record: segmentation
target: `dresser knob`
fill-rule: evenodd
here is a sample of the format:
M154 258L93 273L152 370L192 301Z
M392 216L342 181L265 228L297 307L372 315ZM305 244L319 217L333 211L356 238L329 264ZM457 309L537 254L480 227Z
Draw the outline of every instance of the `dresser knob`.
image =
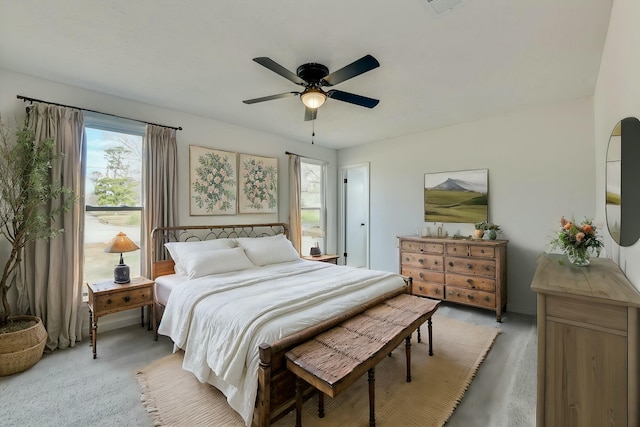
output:
M468 269L472 269L473 267L473 265L469 263L468 262L467 267Z
M485 253L484 249L481 249L482 250L480 251L483 255Z
M107 304L111 304L112 303L111 299L108 299L107 302Z
M423 265L424 261L423 259L419 259L418 261L421 265L422 263Z
M438 265L438 261L434 261L434 265Z
M449 263L449 266L453 266L454 264L451 260Z
M485 266L485 270L488 271L490 270L490 266Z
M424 291L424 287L422 286L418 286L418 288L420 291Z
M469 300L473 300L473 295L469 295L471 294L467 295L467 297Z
M419 276L422 280L423 276L423 273L421 273L423 272L419 273Z
M490 300L491 299L487 296L484 297L486 298L484 298L486 302L489 302Z
M130 301L130 297L128 296L125 296L123 299L125 300L123 301L128 303Z
M470 278L469 278L466 280L468 284L471 284L472 283L472 279Z
M435 289L435 294L438 295L440 294L440 289Z

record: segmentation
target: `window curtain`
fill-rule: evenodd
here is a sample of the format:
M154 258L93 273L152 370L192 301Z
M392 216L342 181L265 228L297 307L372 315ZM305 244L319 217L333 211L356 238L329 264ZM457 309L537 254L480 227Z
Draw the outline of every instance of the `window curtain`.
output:
M151 248L151 231L157 227L168 227L177 225L177 153L176 130L160 126L148 124L143 144L143 169L144 179L143 190L144 210L142 244L145 262L141 267L143 276L152 278L152 252L159 254L163 249L161 241L155 248Z
M301 215L301 175L300 156L292 154L289 154L289 225L290 239L296 250L300 253L301 247L301 236L302 232Z
M78 199L69 211L61 213L50 219L56 227L65 229L63 233L54 239L41 239L30 243L25 247L24 258L16 283L18 290L18 308L20 313L29 313L42 319L48 334L46 348L51 351L57 348L73 347L76 341L81 341L82 319L82 298L83 218L84 210L82 170L82 150L85 145L84 136L84 118L81 110L42 103L35 103L28 108L28 125L35 133L36 141L51 137L55 142L54 152L62 157L53 166L51 171L52 181L72 189ZM52 200L42 208L49 211L61 204L61 200Z

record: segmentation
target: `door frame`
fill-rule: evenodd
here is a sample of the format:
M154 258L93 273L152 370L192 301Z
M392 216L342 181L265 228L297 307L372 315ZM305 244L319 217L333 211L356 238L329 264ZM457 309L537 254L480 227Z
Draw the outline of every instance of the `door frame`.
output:
M361 168L365 168L365 196L366 200L365 237L365 267L370 268L370 166L369 162L355 164L343 165L339 166L339 197L338 242L339 254L343 261L343 265L347 265L347 260L344 255L346 251L346 194L344 181L349 169Z

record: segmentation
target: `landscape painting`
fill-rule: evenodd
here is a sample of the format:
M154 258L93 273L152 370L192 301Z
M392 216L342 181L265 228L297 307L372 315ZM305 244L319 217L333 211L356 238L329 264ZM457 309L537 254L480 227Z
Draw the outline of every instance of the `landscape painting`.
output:
M424 193L424 222L459 223L477 223L488 220L488 170L484 169L433 173L425 174Z

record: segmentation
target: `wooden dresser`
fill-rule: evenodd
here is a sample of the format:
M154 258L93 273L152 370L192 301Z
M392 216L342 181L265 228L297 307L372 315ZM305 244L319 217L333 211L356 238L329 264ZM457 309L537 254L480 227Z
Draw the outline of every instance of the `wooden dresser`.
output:
M399 237L400 257L400 273L413 278L412 293L416 295L494 310L496 314L496 319L500 322L503 311L506 307L507 297L507 240L480 240L407 236Z
M640 305L640 295L612 260L601 258L592 259L589 267L577 267L569 264L565 257L558 255L544 255L540 260L530 288L537 293L538 365L537 386L537 427L572 426L640 426L638 384L640 380L639 359L640 343L638 309Z

